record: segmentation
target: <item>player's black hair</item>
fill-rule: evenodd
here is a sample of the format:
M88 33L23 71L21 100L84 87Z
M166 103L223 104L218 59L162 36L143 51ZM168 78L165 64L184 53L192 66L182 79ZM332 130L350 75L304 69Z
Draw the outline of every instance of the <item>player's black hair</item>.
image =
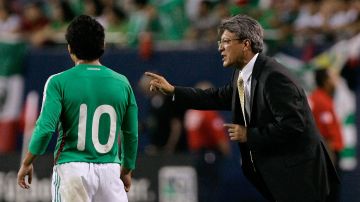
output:
M91 17L86 15L80 15L73 20L68 27L66 33L66 39L71 49L71 53L75 54L78 59L86 60L91 61L99 58L103 55L104 51L104 42L105 38L104 29L101 24Z

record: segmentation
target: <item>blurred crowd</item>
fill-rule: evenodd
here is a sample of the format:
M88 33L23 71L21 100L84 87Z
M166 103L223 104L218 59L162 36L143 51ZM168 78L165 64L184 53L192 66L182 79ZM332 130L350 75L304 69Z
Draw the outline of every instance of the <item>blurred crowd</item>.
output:
M210 45L215 45L218 38L216 29L221 19L240 13L250 15L259 21L265 29L265 38L270 52L283 51L305 60L309 59L315 54L328 47L336 41L356 35L360 28L360 0L354 0L223 0L86 0L0 0L0 37L1 41L18 40L23 40L34 46L38 47L65 43L63 34L68 24L75 15L86 14L92 16L99 20L105 28L107 41L117 46L128 47L136 47L140 44L152 42L159 47L172 47L189 46L194 47Z

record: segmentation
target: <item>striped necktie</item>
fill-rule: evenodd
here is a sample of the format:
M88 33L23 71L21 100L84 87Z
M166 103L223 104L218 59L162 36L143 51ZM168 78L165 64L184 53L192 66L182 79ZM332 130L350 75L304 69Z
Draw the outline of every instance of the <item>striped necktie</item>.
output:
M247 123L245 113L246 115L245 108L246 108L245 103L245 98L244 83L241 72L239 75L237 84L239 97L243 115L245 126L246 127L247 127ZM252 152L249 148L249 153L252 166L252 167L255 173L256 171L256 170L253 158Z
M245 95L244 86L244 82L242 78L241 73L239 75L237 84L239 97L240 98L240 102L243 116L245 125L246 128L247 124L245 113Z

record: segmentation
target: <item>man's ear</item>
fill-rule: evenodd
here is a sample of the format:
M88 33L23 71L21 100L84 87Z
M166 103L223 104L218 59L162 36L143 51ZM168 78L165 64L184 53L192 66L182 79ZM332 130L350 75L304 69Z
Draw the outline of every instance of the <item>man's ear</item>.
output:
M70 56L72 60L76 63L78 59L77 58L75 54L73 53L71 48L69 44L67 47L67 48Z
M69 53L72 54L72 51L70 45L68 44L67 48Z
M106 44L104 40L103 51L104 53L106 49Z
M246 50L250 49L251 43L248 39L245 39L244 42L244 50Z

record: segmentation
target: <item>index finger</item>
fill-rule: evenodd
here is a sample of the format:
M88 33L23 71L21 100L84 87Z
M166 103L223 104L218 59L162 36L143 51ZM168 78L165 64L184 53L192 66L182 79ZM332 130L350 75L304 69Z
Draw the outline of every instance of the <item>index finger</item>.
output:
M158 79L159 79L163 78L159 75L154 73L148 72L143 73L147 76Z
M26 189L30 188L29 187L26 183L24 178L20 178L22 179L18 179L18 184L21 188Z
M225 123L222 125L227 128L234 128L236 125L237 124Z
M32 175L31 171L28 175L28 183L31 184L32 182Z

